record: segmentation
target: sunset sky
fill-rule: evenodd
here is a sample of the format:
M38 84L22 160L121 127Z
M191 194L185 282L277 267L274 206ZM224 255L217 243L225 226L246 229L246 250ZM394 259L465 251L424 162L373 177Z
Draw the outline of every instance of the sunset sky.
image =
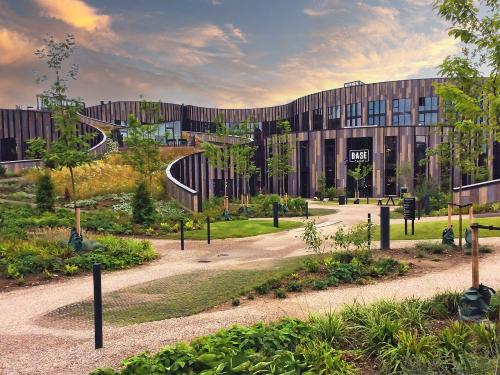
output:
M373 0L367 1L327 0L109 0L0 0L0 108L11 108L18 104L25 106L35 104L35 95L45 88L36 85L33 71L46 69L33 53L47 33L62 38L68 33L75 34L78 47L72 61L81 67L77 81L71 83L70 96L83 98L89 106L103 100L137 100L142 93L149 99L159 99L168 102L229 108L267 106L286 103L303 95L340 86L345 82L356 80L367 82L437 76L437 67L445 56L457 52L458 44L446 34L446 26L432 8L431 0Z

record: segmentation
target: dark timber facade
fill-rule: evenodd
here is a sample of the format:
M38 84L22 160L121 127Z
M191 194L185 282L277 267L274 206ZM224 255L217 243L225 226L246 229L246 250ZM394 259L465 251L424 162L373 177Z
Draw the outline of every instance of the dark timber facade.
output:
M289 120L292 126L291 138L293 172L288 175L285 190L291 195L313 196L317 188L318 177L324 173L327 186L346 187L351 197L354 189L354 181L347 174L347 170L355 167L358 160L372 165L373 169L362 186L361 195L378 196L398 194L400 186L396 178L396 167L409 164L412 177L406 185L412 191L415 179L420 176L427 176L447 187L458 186L458 171L443 170L433 156L424 167L418 162L425 157L425 150L441 142L441 130L434 125L445 122L443 111L444 105L435 94L433 84L444 80L438 78L392 81L368 84L353 82L339 88L320 92L302 97L287 104L272 107L245 109L221 109L164 103L160 105L160 116L166 127L159 136L168 138L165 131L179 131L204 133L214 129L213 121L222 113L228 126L250 119L259 125L254 138L257 147L256 162L261 169L261 175L253 181L252 190L279 193L278 181L268 177L265 160L271 151L270 140L276 133L278 120ZM182 184L198 191L200 206L203 198L218 193L217 185L225 172L233 178L231 189L235 195L240 183L232 171L215 171L208 167L204 157L196 154L184 159L172 171ZM130 113L135 114L143 122L157 121L145 117L137 101L106 102L85 108L83 114L89 118L115 124L125 124ZM488 166L494 178L500 178L500 168L493 168L500 162L500 146L491 142L485 148L485 156L489 156ZM0 139L5 133L5 115L0 120ZM18 147L22 147L23 140L19 140Z

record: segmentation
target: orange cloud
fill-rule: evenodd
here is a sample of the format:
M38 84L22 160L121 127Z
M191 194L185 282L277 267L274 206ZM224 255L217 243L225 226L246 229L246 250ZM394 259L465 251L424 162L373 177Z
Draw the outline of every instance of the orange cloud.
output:
M60 20L79 29L83 29L90 32L97 31L105 31L109 30L111 22L111 17L108 15L98 14L98 11L81 0L35 0L42 10L42 15Z
M33 58L33 53L34 47L28 39L23 35L14 31L4 28L0 28L0 65L8 65L13 63L17 61L28 59L29 57Z

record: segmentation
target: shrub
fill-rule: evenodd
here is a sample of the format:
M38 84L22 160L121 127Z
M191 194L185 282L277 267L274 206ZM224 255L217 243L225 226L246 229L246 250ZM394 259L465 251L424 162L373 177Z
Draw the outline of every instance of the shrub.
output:
M327 281L318 279L316 279L312 281L311 286L313 290L323 290L327 289L328 286Z
M7 172L6 168L2 165L0 165L0 178L4 178L6 176Z
M260 295L263 295L268 293L270 289L269 285L268 283L264 283L254 288L256 292Z
M326 197L332 200L336 199L338 196L338 192L336 188L334 187L330 187L326 189Z
M303 287L301 283L296 281L293 281L288 285L287 290L289 292L299 292L303 290Z
M240 299L238 298L233 298L231 302L232 306L236 307L240 305Z
M313 273L315 273L319 272L320 268L320 263L316 259L309 257L307 257L304 261L304 265L308 272Z
M458 311L459 302L462 295L461 293L448 291L434 295L430 300L426 302L427 306L428 312L431 316L438 318L442 318L457 315Z
M149 192L145 182L141 181L137 186L135 193L133 197L132 205L133 217L133 223L144 225L150 225L154 223L155 219L155 213L153 203Z
M345 341L348 331L347 326L341 316L330 311L322 315L312 315L309 319L311 326L311 334L313 337L326 342L332 346Z
M274 294L276 298L283 299L287 297L287 295L284 289L283 288L279 288L274 290Z
M65 275L70 276L74 275L75 274L79 271L79 267L75 265L67 264L63 266L65 267L64 268L63 271ZM45 269L44 271L46 271Z
M37 181L37 185L35 201L38 209L43 212L48 211L53 211L56 197L55 196L54 186L50 174L41 174Z
M418 251L422 251L428 253L437 254L441 254L449 252L453 248L449 245L433 242L418 242L415 246L415 247Z
M498 292L492 296L490 302L488 310L488 316L490 320L494 321L498 321L500 318L500 292Z
M309 220L311 221L307 221L303 232L301 238L304 242L307 250L312 252L317 255L324 253L325 243L326 237L324 237L320 230L319 231L314 220Z

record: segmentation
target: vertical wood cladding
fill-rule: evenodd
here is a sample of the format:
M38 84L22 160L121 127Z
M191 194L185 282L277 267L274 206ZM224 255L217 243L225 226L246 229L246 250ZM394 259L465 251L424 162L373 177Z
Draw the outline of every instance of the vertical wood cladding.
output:
M15 156L14 160L20 160L27 159L26 150L27 152L26 142L30 139L37 137L45 138L48 148L52 142L58 138L58 133L52 120L51 113L46 111L11 109L0 109L0 139L6 140L11 139L15 140ZM78 131L80 134L87 133L95 133L96 137L91 142L91 147L101 141L101 134L95 129L85 124L78 124ZM0 155L3 154L1 149L2 145L0 143Z

